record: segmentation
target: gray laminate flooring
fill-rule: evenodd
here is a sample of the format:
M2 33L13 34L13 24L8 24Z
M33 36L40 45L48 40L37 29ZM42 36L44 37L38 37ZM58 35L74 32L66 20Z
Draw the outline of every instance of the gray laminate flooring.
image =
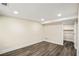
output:
M0 55L1 56L76 56L76 51L74 47L74 44L72 42L64 41L64 45L60 45L51 43L50 42L42 41L44 42L37 43L30 46L19 49L5 53Z

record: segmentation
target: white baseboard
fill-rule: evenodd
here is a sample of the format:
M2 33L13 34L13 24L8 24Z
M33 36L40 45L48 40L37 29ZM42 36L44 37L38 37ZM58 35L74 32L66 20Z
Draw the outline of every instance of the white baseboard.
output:
M48 42L60 45L63 45L63 42L61 43L51 41L47 40L46 41Z

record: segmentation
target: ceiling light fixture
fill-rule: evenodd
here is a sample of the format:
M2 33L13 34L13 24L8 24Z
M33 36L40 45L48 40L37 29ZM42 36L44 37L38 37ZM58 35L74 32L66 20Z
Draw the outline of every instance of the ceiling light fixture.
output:
M42 18L41 21L42 21L46 20Z
M17 11L12 12L15 14L16 14L20 13Z
M60 13L56 16L60 17L61 15L61 13Z

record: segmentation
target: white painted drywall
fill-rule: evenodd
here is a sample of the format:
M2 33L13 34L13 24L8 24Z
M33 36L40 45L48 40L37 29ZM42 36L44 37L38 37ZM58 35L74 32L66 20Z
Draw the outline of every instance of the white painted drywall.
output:
M77 44L78 42L77 50L77 54L79 57L79 7L78 9L78 37Z
M45 41L46 41L57 44L63 45L63 27L62 23L54 23L56 24L52 24L44 25L44 29Z
M2 53L6 52L20 48L33 44L43 41L43 28L41 24L36 22L24 20L23 19L19 19L10 17L0 16L0 53Z
M74 46L77 50L77 48L78 42L77 44L78 36L78 22L75 22L74 25Z
M74 24L72 25L64 25L63 23L63 29L66 30L74 30Z

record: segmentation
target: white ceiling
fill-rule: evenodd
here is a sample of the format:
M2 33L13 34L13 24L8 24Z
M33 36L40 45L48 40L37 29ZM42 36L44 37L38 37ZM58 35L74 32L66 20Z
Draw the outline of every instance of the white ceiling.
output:
M47 21L52 20L57 20L58 19L70 17L77 16L77 10L78 4L74 3L10 3L6 6L0 4L0 15L10 16L15 17L22 18L30 20L39 21L43 18ZM12 13L15 11L18 11L20 13L16 15ZM60 13L63 15L60 17L58 17L57 14Z

